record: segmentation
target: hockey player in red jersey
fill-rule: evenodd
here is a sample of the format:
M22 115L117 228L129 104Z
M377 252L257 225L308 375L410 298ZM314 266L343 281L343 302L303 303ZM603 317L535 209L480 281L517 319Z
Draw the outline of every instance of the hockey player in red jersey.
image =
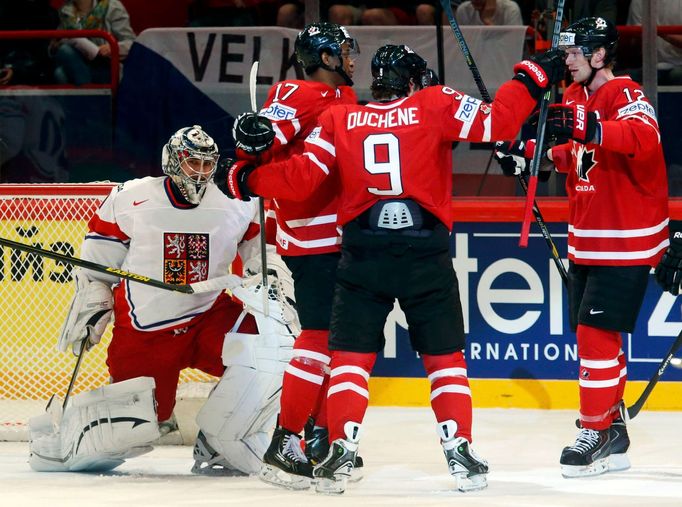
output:
M273 200L277 223L277 251L293 274L296 305L302 331L295 341L294 355L284 375L279 418L270 446L264 456L260 478L266 482L294 489L304 489L309 487L313 464L326 457L329 447L326 426L326 392L330 354L328 347L328 332L336 270L340 254L340 234L337 230L338 178L330 178L304 201L285 198ZM286 80L273 85L259 114L247 113L237 119L233 132L238 149L263 161L282 161L303 152L305 139L317 124L319 115L334 104L355 104L358 100L352 89L353 58L357 44L344 27L331 23L311 23L298 34L295 43L296 57L308 76L307 80ZM300 452L300 436L310 416L314 423L306 427L306 456Z
M421 90L427 63L406 46L388 45L379 49L372 59L372 90L375 101L365 105L334 106L319 117L319 126L306 138L305 153L285 161L255 168L242 162L234 163L222 185L234 197L247 198L251 195L304 199L330 178L340 178L338 224L343 228L342 255L338 268L330 331L331 369L328 397L330 453L314 470L317 491L342 494L357 452L361 426L368 403L368 380L379 351L384 347L383 326L397 298L407 318L412 346L420 353L431 384L431 402L449 469L461 491L485 488L488 465L472 451L472 405L464 355L465 340L458 284L449 253L450 210L452 197L451 144L455 140L482 141L514 138L539 96L560 77L564 63L555 51L516 65L516 77L499 88L495 102L488 104L446 86L434 86Z
M563 95L563 104L550 107L546 126L548 137L565 140L546 152L558 170L567 174L566 187L569 199L568 245L569 268L568 273L569 311L572 329L576 331L579 357L580 430L575 443L563 450L560 461L564 477L585 476L626 469L630 466L626 453L630 443L620 411L626 380L626 361L621 346L621 332L632 332L642 303L651 267L656 266L668 243L668 192L666 171L656 113L639 85L626 76L615 77L612 71L618 36L616 28L604 18L584 18L569 26L560 36L559 48L565 50L566 66L574 81ZM502 149L497 157L509 163L508 149Z

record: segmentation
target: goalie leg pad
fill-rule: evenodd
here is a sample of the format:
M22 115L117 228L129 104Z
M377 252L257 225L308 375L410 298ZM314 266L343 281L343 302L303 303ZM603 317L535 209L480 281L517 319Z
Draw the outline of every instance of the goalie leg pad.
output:
M274 425L279 403L283 371L292 355L293 336L280 333L288 328L277 321L256 315L259 328L262 334L256 335L237 333L228 333L223 347L223 361L226 367L226 371L197 416L197 422L208 444L225 458L227 466L248 474L259 472L262 457L269 443L268 433Z
M114 469L128 459L150 451L150 443L160 437L154 398L154 380L149 377L140 377L112 384L71 398L63 415L53 408L56 403L50 403L47 413L29 420L30 442L30 453L29 464L35 471L101 471Z

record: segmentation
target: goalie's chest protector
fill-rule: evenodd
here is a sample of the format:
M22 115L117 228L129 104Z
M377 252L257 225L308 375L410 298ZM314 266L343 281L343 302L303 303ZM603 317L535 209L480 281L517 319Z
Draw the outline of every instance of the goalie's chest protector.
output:
M124 187L113 199L111 205L116 224L130 241L122 269L141 274L173 284L189 284L225 275L237 252L237 246L244 236L255 215L255 204L228 199L213 185L209 185L200 204L194 208L173 198L167 178L145 178L129 188ZM162 290L145 285L124 281L115 290L117 323L141 330L154 330L181 326L210 308L221 291L189 295Z

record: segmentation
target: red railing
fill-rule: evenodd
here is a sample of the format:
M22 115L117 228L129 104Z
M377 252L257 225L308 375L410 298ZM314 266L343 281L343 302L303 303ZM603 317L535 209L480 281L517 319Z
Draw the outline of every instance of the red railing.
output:
M0 39L55 39L85 37L87 38L94 37L105 39L109 43L111 50L111 82L108 84L88 84L77 87L73 85L41 85L35 88L48 89L62 89L87 88L91 89L110 88L114 96L119 82L119 66L120 56L118 42L112 34L102 30L26 30L24 31L0 31ZM5 89L18 88L24 88L28 85L18 85L20 84L1 87Z

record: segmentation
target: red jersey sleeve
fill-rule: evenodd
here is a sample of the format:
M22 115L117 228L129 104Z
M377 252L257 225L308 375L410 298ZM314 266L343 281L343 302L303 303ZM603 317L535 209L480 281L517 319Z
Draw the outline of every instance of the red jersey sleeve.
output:
M440 117L436 120L439 128L447 126L442 130L446 139L453 141L461 140L475 142L489 142L493 140L514 140L525 120L535 107L537 101L531 97L526 87L518 81L510 80L502 85L498 91L492 103L486 103L481 100L454 90L446 86L429 88L429 100L437 100L447 106L440 109Z
M249 188L257 194L266 198L275 198L302 201L309 197L331 172L334 168L336 157L336 152L333 140L333 124L331 115L328 110L319 117L320 123L309 135L305 141L305 151L301 155L297 155L283 161L262 165L250 174L248 181Z
M602 130L601 146L605 149L625 154L634 159L647 159L660 145L660 133L655 110L638 84L629 79L613 80L621 86L612 86L609 90L612 106L608 113L608 117L601 120Z

